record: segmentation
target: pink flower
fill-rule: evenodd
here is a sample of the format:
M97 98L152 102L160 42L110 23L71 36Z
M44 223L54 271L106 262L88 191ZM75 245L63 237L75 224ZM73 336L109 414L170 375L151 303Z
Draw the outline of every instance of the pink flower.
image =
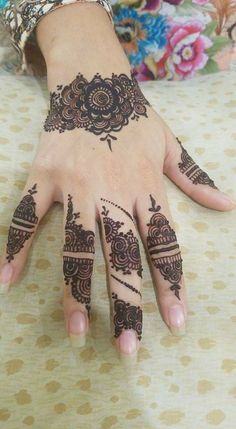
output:
M177 75L178 77L183 79L189 77L193 77L196 72L197 71L205 67L208 60L208 56L204 51L212 46L212 41L207 37L200 33L205 29L204 24L196 20L192 20L183 24L175 22L172 25L167 37L167 45L165 54L157 64L159 74L165 75L169 75L169 78L173 78L173 75Z
M139 10L144 11L146 11L150 13L156 13L160 9L162 1L160 0L142 0L141 4L139 8Z
M210 1L208 0L192 0L193 3L197 4L202 6L208 3Z

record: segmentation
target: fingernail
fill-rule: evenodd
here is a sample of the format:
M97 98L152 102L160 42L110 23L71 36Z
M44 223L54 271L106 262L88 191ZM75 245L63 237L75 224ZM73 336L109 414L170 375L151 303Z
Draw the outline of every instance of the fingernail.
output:
M72 347L81 347L85 345L86 339L86 333L85 335L86 327L86 318L82 311L77 311L73 313L72 314L69 321L69 334L71 342Z
M13 266L8 263L2 267L2 268L0 276L0 289L1 293L7 293L9 288L10 282L12 276L13 270Z
M169 308L169 317L170 329L173 335L180 336L185 334L185 319L183 310L181 306L179 305L175 305Z
M228 195L222 192L221 191L222 199L226 201L224 202L232 203L230 204L236 205L236 201L233 199Z
M123 363L127 363L127 364L131 363L135 363L135 362L137 358L137 339L134 330L128 329L130 330L124 330L121 335L119 339L119 343L120 359Z

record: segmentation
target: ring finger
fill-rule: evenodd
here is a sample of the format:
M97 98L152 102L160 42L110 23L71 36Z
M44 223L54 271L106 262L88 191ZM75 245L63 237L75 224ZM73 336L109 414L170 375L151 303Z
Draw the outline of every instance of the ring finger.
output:
M187 297L182 268L182 258L176 235L173 227L173 223L163 185L159 180L158 189L151 193L139 197L136 204L136 210L140 234L148 255L151 270L157 294L157 299L161 314L165 322L173 334L180 335L184 333L185 329L185 321L187 317Z
M90 315L91 289L91 280L92 276L95 250L95 210L84 196L76 191L72 193L64 193L64 235L63 258L64 288L64 309L66 328L71 340L73 346L78 347L85 345L86 335L89 329Z

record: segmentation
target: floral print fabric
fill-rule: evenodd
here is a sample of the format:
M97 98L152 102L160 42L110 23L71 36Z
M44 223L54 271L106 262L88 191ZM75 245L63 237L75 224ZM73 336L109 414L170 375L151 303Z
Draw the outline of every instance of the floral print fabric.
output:
M100 4L108 13L111 18L112 16L112 10L108 0L21 0L20 2L16 0L0 0L0 13L3 23L9 30L12 43L20 55L21 71L28 71L25 52L26 44L29 40L34 42L36 44L35 35L33 31L39 21L43 16L59 7L79 1L80 2L92 2Z
M221 60L224 56L224 67L230 63L230 54L233 50L234 28L236 24L236 4L234 0L133 0L120 0L113 4L115 29L134 69L138 80L150 80L158 79L179 80L191 78L198 74L218 71L222 65ZM229 26L229 18L235 14L233 24Z
M235 0L113 0L111 5L105 0L89 0L101 4L107 11L114 23L116 33L127 55L138 80L153 80L157 79L180 80L191 78L199 74L214 72L227 67L232 59L233 45L236 40L236 7ZM21 56L21 70L27 70L24 52L26 42L33 39L33 31L39 20L43 15L58 7L81 0L23 0L17 3L13 0L0 0L0 7L4 24L9 28L13 44Z

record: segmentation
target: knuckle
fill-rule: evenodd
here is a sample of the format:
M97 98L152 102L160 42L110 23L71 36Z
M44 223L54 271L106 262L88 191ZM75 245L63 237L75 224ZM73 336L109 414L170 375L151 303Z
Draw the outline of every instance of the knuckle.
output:
M53 158L46 156L38 156L34 162L34 168L41 174L50 174L56 170L57 168L57 164Z

